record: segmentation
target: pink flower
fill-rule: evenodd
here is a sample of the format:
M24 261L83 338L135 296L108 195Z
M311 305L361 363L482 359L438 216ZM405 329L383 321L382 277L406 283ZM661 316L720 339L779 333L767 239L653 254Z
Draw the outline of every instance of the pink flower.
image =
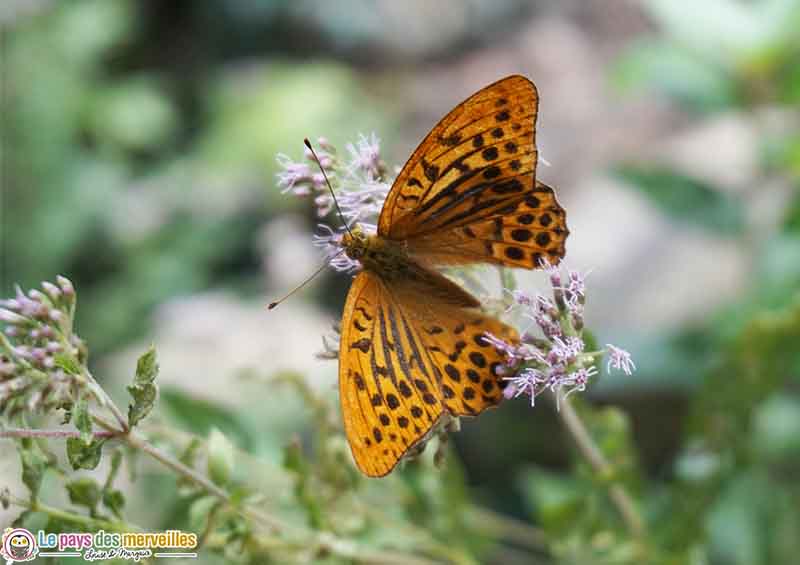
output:
M611 344L606 344L609 356L607 364L607 369L609 372L612 368L622 370L626 375L631 375L636 368L636 367L629 352L626 351Z

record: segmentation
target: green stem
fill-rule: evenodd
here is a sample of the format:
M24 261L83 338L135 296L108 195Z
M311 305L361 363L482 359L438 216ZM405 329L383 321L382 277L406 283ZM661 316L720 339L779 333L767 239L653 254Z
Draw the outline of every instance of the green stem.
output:
M121 430L126 433L129 429L127 419L110 396L108 394L99 384L88 369L83 371L83 375L86 379L89 386L95 394L96 397L101 405L109 410L117 421Z
M498 267L498 270L500 278L501 287L509 291L513 291L517 289L516 276L512 270L504 267Z
M46 514L52 518L80 526L83 531L93 531L101 529L108 531L121 532L142 531L141 527L126 523L96 518L75 513L59 509L42 503L38 501L32 501L27 507L34 512L41 512Z
M0 431L0 439L19 438L55 438L59 439L76 438L81 437L81 432L74 430L54 430L34 429L8 428ZM96 431L92 434L95 439L115 437L120 432L108 431Z
M146 441L134 431L130 431L120 438L133 448L143 452L181 476L191 481L218 498L243 515L265 526L275 533L285 529L284 525L273 517L251 508L241 508L236 506L227 492L216 485L208 478L161 450Z
M567 429L573 437L580 452L587 460L593 469L602 477L613 477L613 468L592 438L578 415L567 398L561 398L559 403L560 407L558 414ZM635 537L640 537L644 535L644 524L634 502L622 485L612 482L608 487L610 499L617 509L630 533Z
M543 531L528 524L485 508L471 507L467 513L467 519L474 528L485 533L491 537L508 540L522 547L537 551L547 550L547 540Z

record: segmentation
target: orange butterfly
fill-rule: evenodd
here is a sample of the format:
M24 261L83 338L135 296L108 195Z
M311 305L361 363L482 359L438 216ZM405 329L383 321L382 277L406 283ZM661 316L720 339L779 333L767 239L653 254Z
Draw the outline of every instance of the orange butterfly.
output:
M345 430L356 464L368 476L377 477L387 475L408 451L423 441L444 415L473 416L500 402L505 383L495 371L503 362L503 355L483 338L485 331L510 341L518 340L516 330L480 311L480 301L437 272L434 267L487 263L532 269L540 266L541 259L556 265L565 254L566 217L551 188L535 180L536 161L535 132L538 98L534 83L516 74L491 84L457 106L441 120L416 149L396 179L382 208L376 235L367 235L358 227L342 236L343 251L363 267L351 286L344 308L339 358L339 390Z

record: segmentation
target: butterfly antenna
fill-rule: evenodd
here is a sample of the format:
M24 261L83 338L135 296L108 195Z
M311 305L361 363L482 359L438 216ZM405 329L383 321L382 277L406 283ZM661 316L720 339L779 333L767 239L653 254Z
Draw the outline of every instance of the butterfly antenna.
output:
M320 161L308 138L304 138L304 144L309 149L320 169L335 204L337 211L344 226L349 235L353 236L349 226L341 209L325 170Z
M334 259L346 250L342 249L334 255L326 259L325 263L310 276L305 280L284 296L278 300L270 303L267 308L271 310L303 288L324 270L330 263Z

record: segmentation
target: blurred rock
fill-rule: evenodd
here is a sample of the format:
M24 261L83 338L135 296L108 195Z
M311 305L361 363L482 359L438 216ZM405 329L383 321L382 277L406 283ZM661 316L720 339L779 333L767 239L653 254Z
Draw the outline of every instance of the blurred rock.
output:
M690 321L700 319L734 296L744 288L749 267L746 254L737 241L678 223L672 223L641 195L610 178L594 177L580 183L561 200L568 212L568 223L571 233L567 243L566 265L590 273L587 282L587 324L599 331L659 331Z
M298 298L288 301L275 310L267 311L265 301L247 302L225 293L215 292L176 299L161 306L156 313L153 332L147 343L155 343L161 368L158 380L161 386L178 388L198 397L233 405L242 402L241 391L236 385L237 373L253 370L258 377L268 377L280 370L293 370L305 375L313 386L334 388L336 384L336 362L316 360L314 354L322 349L321 336L330 330L332 320ZM104 368L108 374L124 376L130 374L138 357L148 346L140 342L111 357Z
M695 125L680 132L668 139L656 150L661 156L661 161L675 166L678 170L705 181L715 187L737 192L741 192L752 188L752 184L759 170L759 133L753 121L744 113L730 112L698 122Z
M304 220L300 216L287 214L278 217L266 224L257 236L257 244L264 262L264 272L269 273L266 282L268 291L282 295L294 288L323 263L322 254L314 247Z

